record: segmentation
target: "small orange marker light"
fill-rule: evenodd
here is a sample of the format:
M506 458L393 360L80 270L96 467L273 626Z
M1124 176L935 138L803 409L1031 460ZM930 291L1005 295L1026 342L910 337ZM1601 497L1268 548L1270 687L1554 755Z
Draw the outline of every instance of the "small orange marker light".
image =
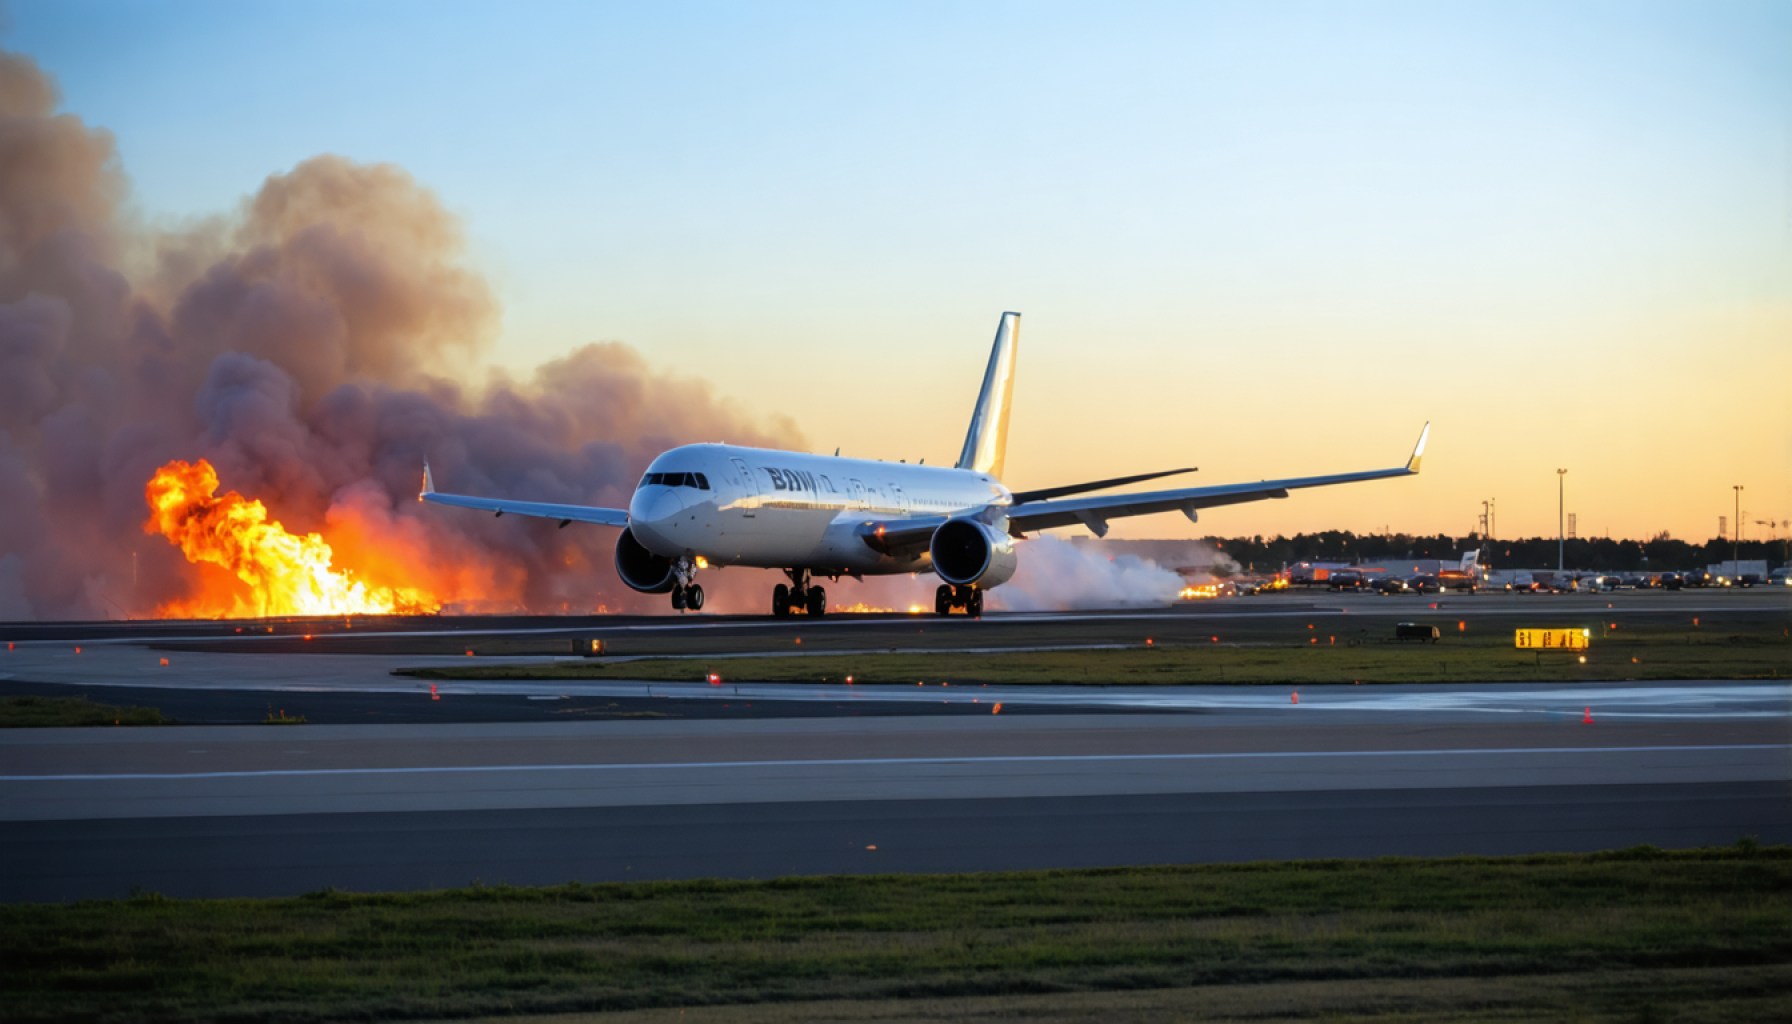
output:
M1298 691L1294 691L1291 696L1291 703L1298 705L1300 701L1299 698Z
M1000 714L1003 706L1002 702L998 702L992 706L992 714Z
M868 851L876 852L878 848L876 844L869 844L864 848Z
M1693 617L1693 624L1695 628L1699 627L1700 623L1700 619L1697 617Z
M313 638L311 634L305 634L303 638L306 641L311 641Z
M159 659L160 667L169 667L169 658L163 657Z
M1466 632L1466 622L1463 620L1458 620L1458 628L1459 632Z
M1145 640L1145 645L1149 647L1154 645L1154 639L1148 636Z
M706 677L709 684L713 686L720 686L720 679L719 674L711 673Z
M845 680L847 685L853 685L854 681L854 676L848 675Z
M465 656L470 657L474 657L475 655L473 649L465 649Z
M1210 637L1210 641L1217 644L1220 641L1216 634Z
M1586 724L1590 724L1593 722L1593 718L1591 714L1590 705L1584 708L1582 723Z
M796 637L793 642L797 645L802 645L802 637Z
M74 652L77 656L82 653L82 647L78 645L74 647Z
M437 691L437 684L431 682L429 689L431 701L439 701L439 694Z
M1328 635L1328 645L1335 646L1335 635Z
M1310 645L1316 645L1317 641L1316 637L1310 639Z

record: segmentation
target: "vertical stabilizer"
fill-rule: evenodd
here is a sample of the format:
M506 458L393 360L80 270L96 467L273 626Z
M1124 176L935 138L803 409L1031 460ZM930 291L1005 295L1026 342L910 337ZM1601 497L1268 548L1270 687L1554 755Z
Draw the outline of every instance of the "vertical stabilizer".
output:
M987 473L999 479L1004 470L1005 450L1016 365L1020 313L1004 312L1001 318L984 378L957 467Z

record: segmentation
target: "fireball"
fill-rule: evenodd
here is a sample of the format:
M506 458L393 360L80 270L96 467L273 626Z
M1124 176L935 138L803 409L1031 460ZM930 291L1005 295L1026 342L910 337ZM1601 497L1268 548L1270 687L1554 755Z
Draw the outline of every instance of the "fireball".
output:
M264 504L233 491L218 495L219 480L214 468L204 458L193 463L175 459L158 469L145 488L150 514L143 531L162 536L181 549L189 563L218 565L233 574L243 587L208 588L202 598L163 605L158 614L168 617L227 617L295 615L418 614L437 612L442 603L417 588L376 586L355 578L353 571L333 566L334 551L319 533L293 534L270 516Z

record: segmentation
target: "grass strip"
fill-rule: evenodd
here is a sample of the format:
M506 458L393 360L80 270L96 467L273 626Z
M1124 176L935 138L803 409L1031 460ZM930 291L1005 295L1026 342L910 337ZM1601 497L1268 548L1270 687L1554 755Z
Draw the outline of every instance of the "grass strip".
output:
M825 1001L626 1011L604 1016L607 1024L782 1024L789 1022L861 1022L930 1021L963 1023L1027 1021L1031 1024L1086 1024L1093 1021L1177 1024L1187 1021L1231 1021L1270 1024L1283 1021L1406 1022L1417 1024L1505 1024L1544 1021L1623 1024L1670 1020L1683 1023L1783 1021L1792 1015L1792 969L1769 967L1595 971L1541 975L1404 979L1387 977L1150 989L889 1000ZM532 1024L573 1024L591 1019L578 1014L483 1019Z
M0 728L115 726L168 725L168 720L155 708L101 704L82 697L53 697L18 695L0 697Z
M912 685L916 683L1105 685L1204 684L1377 684L1447 682L1558 682L1691 679L1770 680L1792 678L1792 644L1780 622L1734 625L1720 632L1663 625L1612 629L1595 624L1584 663L1574 653L1515 650L1510 630L1495 628L1448 634L1437 644L1399 644L1352 624L1316 623L1313 629L1285 625L1268 638L1241 642L1142 642L1114 649L975 652L778 655L747 658L705 655L606 662L600 659L520 664L474 660L465 665L400 670L400 674L433 679L618 679L697 682L713 673L726 681L839 683Z
M1246 988L1329 983L1371 993L1385 984L1436 983L1433 992L1523 990L1510 1005L1545 1005L1559 978L1591 1009L1640 1005L1632 997L1653 992L1676 1007L1733 1007L1741 1018L1774 1018L1792 990L1792 848L1741 845L1675 853L1646 848L1609 854L1279 863L938 876L909 875L468 889L414 894L357 895L335 892L282 900L176 901L158 898L0 909L0 1017L20 1021L225 1019L247 1021L489 1016L846 1001L870 1010L893 1001L951 1001L1061 994L1192 990L1237 1000ZM1389 1014L1406 1004L1357 999L1366 1018Z

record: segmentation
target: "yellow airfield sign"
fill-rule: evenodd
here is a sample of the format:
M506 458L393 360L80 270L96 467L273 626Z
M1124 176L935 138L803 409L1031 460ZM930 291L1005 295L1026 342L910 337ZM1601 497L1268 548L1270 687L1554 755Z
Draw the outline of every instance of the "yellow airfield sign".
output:
M1523 649L1578 651L1587 649L1590 643L1590 630L1585 628L1527 628L1516 629L1515 648Z

